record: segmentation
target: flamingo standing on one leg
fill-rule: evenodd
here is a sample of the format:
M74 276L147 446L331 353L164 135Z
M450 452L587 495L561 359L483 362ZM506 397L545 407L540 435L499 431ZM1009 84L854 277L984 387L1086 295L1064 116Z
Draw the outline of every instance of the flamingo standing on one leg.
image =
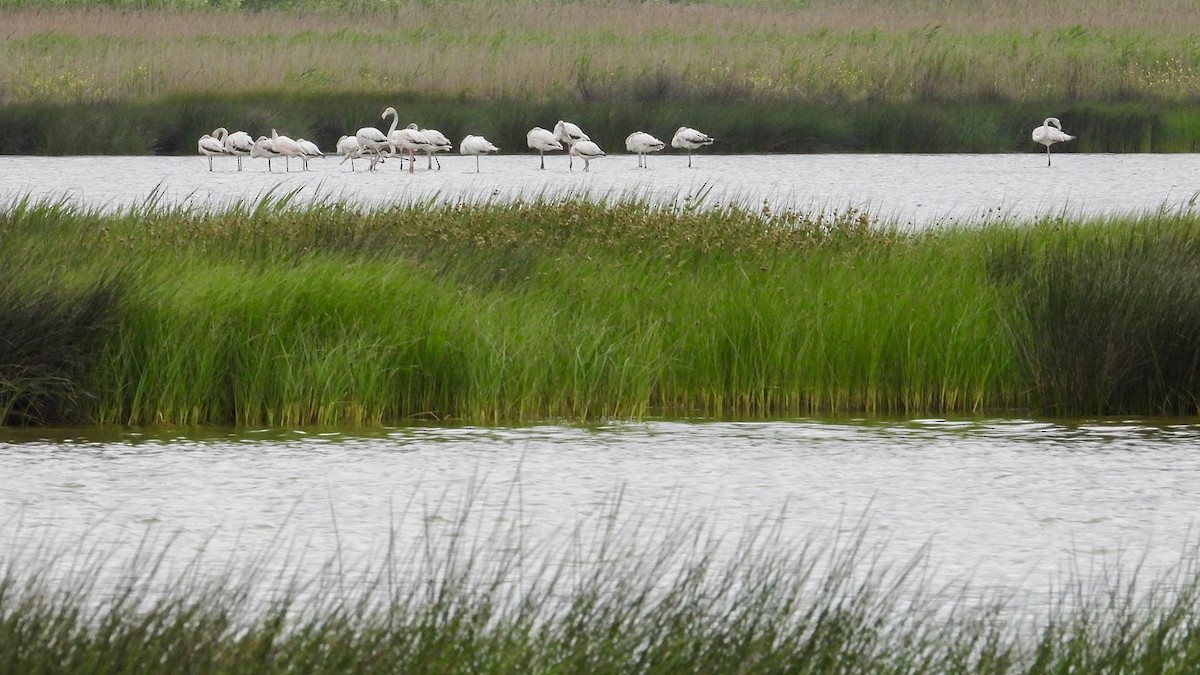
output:
M221 155L228 154L225 149L222 141L210 134L203 134L198 141L198 149L199 153L207 157L210 172L213 171L212 159L214 155ZM224 131L224 129L219 129L219 131Z
M477 173L480 173L479 162L479 155L488 154L498 152L499 148L486 139L485 137L473 135L467 135L462 141L460 145L460 153L464 155L475 155L477 164Z
M271 172L271 160L282 155L276 150L272 140L263 136L259 136L256 140L252 148L249 156L253 158L264 158L268 159L268 171Z
M591 141L590 137L585 133L576 125L572 123L560 120L557 123L554 131L556 139L559 141L567 148L569 157L569 168L573 171L573 155L570 151L575 144L580 142Z
M290 172L290 157L296 156L299 157L304 155L303 150L299 144L293 139L287 136L278 134L276 130L272 128L272 139L275 151L285 157L285 170Z
M672 147L688 150L688 167L692 168L692 161L691 157L692 151L706 145L711 145L714 139L707 135L694 129L686 127L680 127L676 132L672 140Z
M385 120L390 116L392 121L389 131L385 133L375 127L363 127L357 131L355 137L360 149L360 154L373 154L370 165L370 170L374 170L377 163L382 162L382 153L391 150L389 139L390 134L395 131L398 124L398 115L394 107L388 107L383 112L380 118Z
M664 147L664 143L650 134L638 130L626 138L626 147L629 152L638 154L638 164L639 168L648 168L647 153L661 151Z
M554 133L541 127L536 127L527 132L527 144L531 149L538 150L541 157L541 169L545 170L544 159L544 153L548 151L559 151L563 150L563 145L556 137Z
M1056 143L1074 140L1075 136L1064 133L1059 119L1054 117L1049 117L1044 120L1043 125L1034 129L1031 135L1033 141L1045 145L1047 153L1047 167L1051 166L1050 159L1051 146Z

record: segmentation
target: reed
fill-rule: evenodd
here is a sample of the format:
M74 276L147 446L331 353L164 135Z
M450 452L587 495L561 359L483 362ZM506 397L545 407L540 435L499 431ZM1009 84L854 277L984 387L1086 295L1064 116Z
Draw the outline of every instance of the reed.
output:
M19 271L14 288L29 289L61 260L72 260L67 287L89 289L120 278L120 301L76 349L88 366L72 376L80 395L62 403L78 419L114 424L378 424L408 419L512 420L634 418L656 415L787 416L842 412L934 414L1022 410L1061 414L1194 414L1197 410L1200 297L1195 291L1196 216L1188 212L1108 220L905 231L852 211L832 216L731 205L653 205L630 197L601 204L574 197L482 204L428 202L365 210L334 201L299 206L290 195L269 195L259 202L207 213L152 203L113 215L60 204L17 203L2 213L0 228Z
M373 4L291 2L284 8L245 12L194 8L185 2L158 8L50 5L30 8L13 1L2 7L4 60L0 62L0 125L7 130L1 152L194 152L195 138L219 125L265 133L275 126L331 146L338 136L375 122L384 106L397 106L403 117L459 136L482 133L508 148L521 147L527 128L573 117L611 146L639 127L668 135L681 124L702 128L723 141L716 151L906 150L1010 151L1029 148L1028 130L1047 115L1057 115L1078 133L1084 151L1193 151L1194 103L1200 95L1200 57L1186 28L1200 20L1194 5L1176 0L1146 0L1136 12L1113 0L1090 7L1086 20L1033 0L983 10L960 3L787 3L467 2L404 2L370 10Z
M492 544L479 544L462 518L445 535L429 530L409 547L394 542L385 556L365 561L366 568L346 570L337 559L311 578L296 571L226 570L199 557L181 571L166 563L171 550L147 548L114 571L106 552L88 554L86 547L32 558L7 550L0 569L0 671L13 673L314 672L636 673L689 672L771 673L798 668L803 672L990 673L1108 672L1188 673L1200 644L1193 624L1200 608L1194 553L1185 554L1178 570L1149 580L1104 569L1094 578L1068 577L1060 589L1049 589L1050 608L1033 610L1008 597L933 586L924 559L893 565L859 539L815 538L807 543L787 544L766 525L748 528L730 557L720 535L698 522L617 521L554 543L514 546L504 531Z

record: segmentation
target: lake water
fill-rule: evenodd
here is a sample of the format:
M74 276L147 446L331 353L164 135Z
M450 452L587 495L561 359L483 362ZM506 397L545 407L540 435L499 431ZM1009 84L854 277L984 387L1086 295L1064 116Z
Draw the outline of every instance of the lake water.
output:
M330 198L370 204L433 199L456 201L585 194L597 198L637 195L656 201L678 201L703 195L707 204L738 202L757 208L765 201L774 207L833 212L854 208L904 223L925 224L984 221L1004 216L1034 217L1067 214L1105 215L1191 207L1200 193L1200 154L1056 154L1047 168L1044 154L936 155L784 155L722 156L697 153L689 170L685 155L668 153L649 156L649 169L638 169L635 155L615 154L594 161L586 174L577 158L571 172L563 155L547 155L547 170L539 170L537 155L515 154L480 158L481 173L476 174L474 157L441 156L442 171L428 171L420 158L412 175L393 158L373 172L352 170L335 157L313 160L308 171L283 171L283 161L273 160L275 171L268 173L265 160L243 158L244 171L237 172L234 158L216 157L210 173L204 157L0 157L0 200L7 201L22 195L71 199L87 205L116 207L140 204L155 192L166 202L209 206L256 199L270 190L297 191L301 199Z
M1139 568L1147 579L1165 573L1197 547L1192 531L1200 508L1200 425L1192 423L1053 423L1024 420L800 422L655 422L583 429L566 426L511 428L401 428L372 432L193 432L0 430L0 551L11 560L52 542L81 542L117 561L133 556L145 537L171 539L169 565L183 566L202 550L223 569L253 564L267 552L284 550L286 562L316 572L336 554L349 565L375 565L389 546L411 547L471 514L465 525L476 540L504 549L516 533L522 542L561 542L611 523L616 501L619 520L650 523L633 535L650 549L678 523L696 518L715 531L736 534L766 522L791 546L830 536L863 536L868 545L884 547L888 560L906 562L928 546L928 565L940 581L1041 593L1072 572ZM370 204L415 200L489 200L543 195L642 196L655 201L703 200L836 211L851 207L917 225L1063 214L1097 215L1191 208L1200 188L1200 156L1056 154L1049 169L1042 154L722 156L700 154L691 170L679 154L654 155L644 171L626 154L595 160L589 173L567 170L565 156L550 156L543 172L532 154L484 157L477 175L474 158L442 157L443 170L408 173L391 160L376 172L352 171L332 158L313 161L309 172L267 172L263 160L247 161L238 173L231 158L218 158L212 173L202 157L0 157L0 201L31 195L114 209L150 199L205 207L255 199L273 190L297 190L301 199L335 198Z
M885 562L906 563L928 546L927 564L937 583L1042 596L1072 574L1140 568L1143 578L1159 578L1197 548L1193 529L1200 510L1200 424L1137 422L1052 423L1039 420L902 421L646 422L583 428L552 425L514 428L448 427L399 428L349 433L276 430L201 433L17 430L0 431L0 540L10 556L35 549L38 542L84 542L116 559L131 557L141 541L174 539L168 563L182 567L204 549L219 571L251 565L269 551L286 550L288 562L314 574L336 555L348 569L379 564L388 549L422 550L428 535L452 529L465 513L467 539L499 555L517 542L552 548L582 533L600 532L609 522L636 523L636 544L650 551L684 522L699 521L732 545L747 529L770 522L785 546L861 535L868 547L880 547Z

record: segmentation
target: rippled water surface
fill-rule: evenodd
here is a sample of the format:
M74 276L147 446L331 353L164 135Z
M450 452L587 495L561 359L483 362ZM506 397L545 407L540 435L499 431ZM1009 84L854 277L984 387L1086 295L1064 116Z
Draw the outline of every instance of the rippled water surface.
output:
M475 173L474 157L442 156L442 171L428 171L422 158L414 175L400 169L398 160L389 161L375 172L353 171L333 157L311 161L309 171L284 172L281 160L272 160L276 171L268 173L265 160L243 159L245 170L237 172L233 158L216 158L211 173L204 157L0 157L0 197L32 196L65 197L88 205L123 206L144 202L156 190L166 202L208 205L255 199L270 190L299 191L300 198L325 197L375 204L424 199L473 200L541 195L587 194L596 197L634 194L665 202L704 195L708 204L735 201L758 207L764 200L773 206L837 212L852 207L906 223L924 224L980 220L1004 215L1025 216L1125 213L1190 206L1200 190L1200 156L1193 154L1058 154L1048 169L1044 154L936 155L777 155L743 156L695 155L692 170L680 154L652 155L647 169L638 169L635 156L621 153L593 161L590 173L568 169L566 156L547 156L547 170L539 170L537 155L515 154L481 158L482 173Z
M130 554L147 534L175 536L172 553L185 561L203 547L216 559L246 565L267 549L284 547L315 566L340 555L347 565L377 563L390 544L410 551L430 528L447 526L469 512L471 535L484 539L498 527L525 542L561 542L576 532L601 530L619 496L618 519L681 522L696 519L734 539L748 527L768 521L779 527L782 543L795 546L833 534L863 534L868 544L883 546L887 560L906 562L928 545L929 565L940 581L1043 592L1070 570L1140 566L1147 577L1160 575L1184 558L1200 508L1200 425L1127 423L1059 424L1030 421L916 421L901 422L644 423L585 429L562 426L518 428L400 428L368 433L278 431L169 435L73 433L9 430L0 435L0 535L10 548L20 542L85 540L108 550ZM661 532L652 527L638 535L650 549Z

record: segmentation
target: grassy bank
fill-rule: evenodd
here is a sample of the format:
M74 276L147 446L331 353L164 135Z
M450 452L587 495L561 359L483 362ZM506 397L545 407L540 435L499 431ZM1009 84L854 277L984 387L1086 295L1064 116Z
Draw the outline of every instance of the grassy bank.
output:
M453 138L482 133L506 148L524 148L524 131L565 118L579 122L607 148L639 128L667 137L680 125L695 126L721 139L717 152L795 151L1032 151L1029 131L1046 116L1057 115L1080 140L1067 150L1193 152L1200 134L1200 56L1190 27L1200 24L1200 7L1177 0L1143 0L1135 10L1117 0L1092 3L1085 18L1041 0L1025 0L982 9L967 2L774 2L770 1L671 3L597 2L402 2L381 7L373 3L226 3L210 9L186 2L121 5L8 1L0 4L0 153L193 153L197 136L219 126L269 135L271 127L331 147L338 137L374 123L385 106L397 106L403 120L441 129Z
M412 204L366 211L335 202L297 208L284 196L208 214L148 206L109 216L63 204L15 203L0 212L1 262L6 270L0 305L12 308L1 339L11 346L0 366L1 401L9 423L68 421L126 424L371 424L408 419L451 418L479 421L695 415L773 416L841 412L916 414L1021 410L1069 414L1195 414L1200 390L1200 220L1194 214L1156 214L1130 220L1028 223L907 233L850 212L834 217L744 209L654 206L631 199L608 207L569 198L485 205Z
M151 547L121 570L105 563L109 556L72 550L19 563L11 550L0 565L0 673L335 673L456 672L487 673L897 673L914 675L980 673L1189 673L1199 650L1200 583L1194 559L1186 556L1176 571L1157 578L1128 577L1114 569L1090 578L1069 577L1031 608L1020 599L931 585L922 561L890 566L855 542L788 546L761 528L742 536L732 560L717 554L720 538L695 524L681 524L668 535L612 524L594 536L580 534L536 552L511 547L496 555L472 538L451 535L447 540L395 548L368 569L345 572L341 560L328 563L337 576L230 570L222 581L200 563L178 572ZM543 562L547 556L564 555L561 566ZM648 533L657 544L646 550Z

